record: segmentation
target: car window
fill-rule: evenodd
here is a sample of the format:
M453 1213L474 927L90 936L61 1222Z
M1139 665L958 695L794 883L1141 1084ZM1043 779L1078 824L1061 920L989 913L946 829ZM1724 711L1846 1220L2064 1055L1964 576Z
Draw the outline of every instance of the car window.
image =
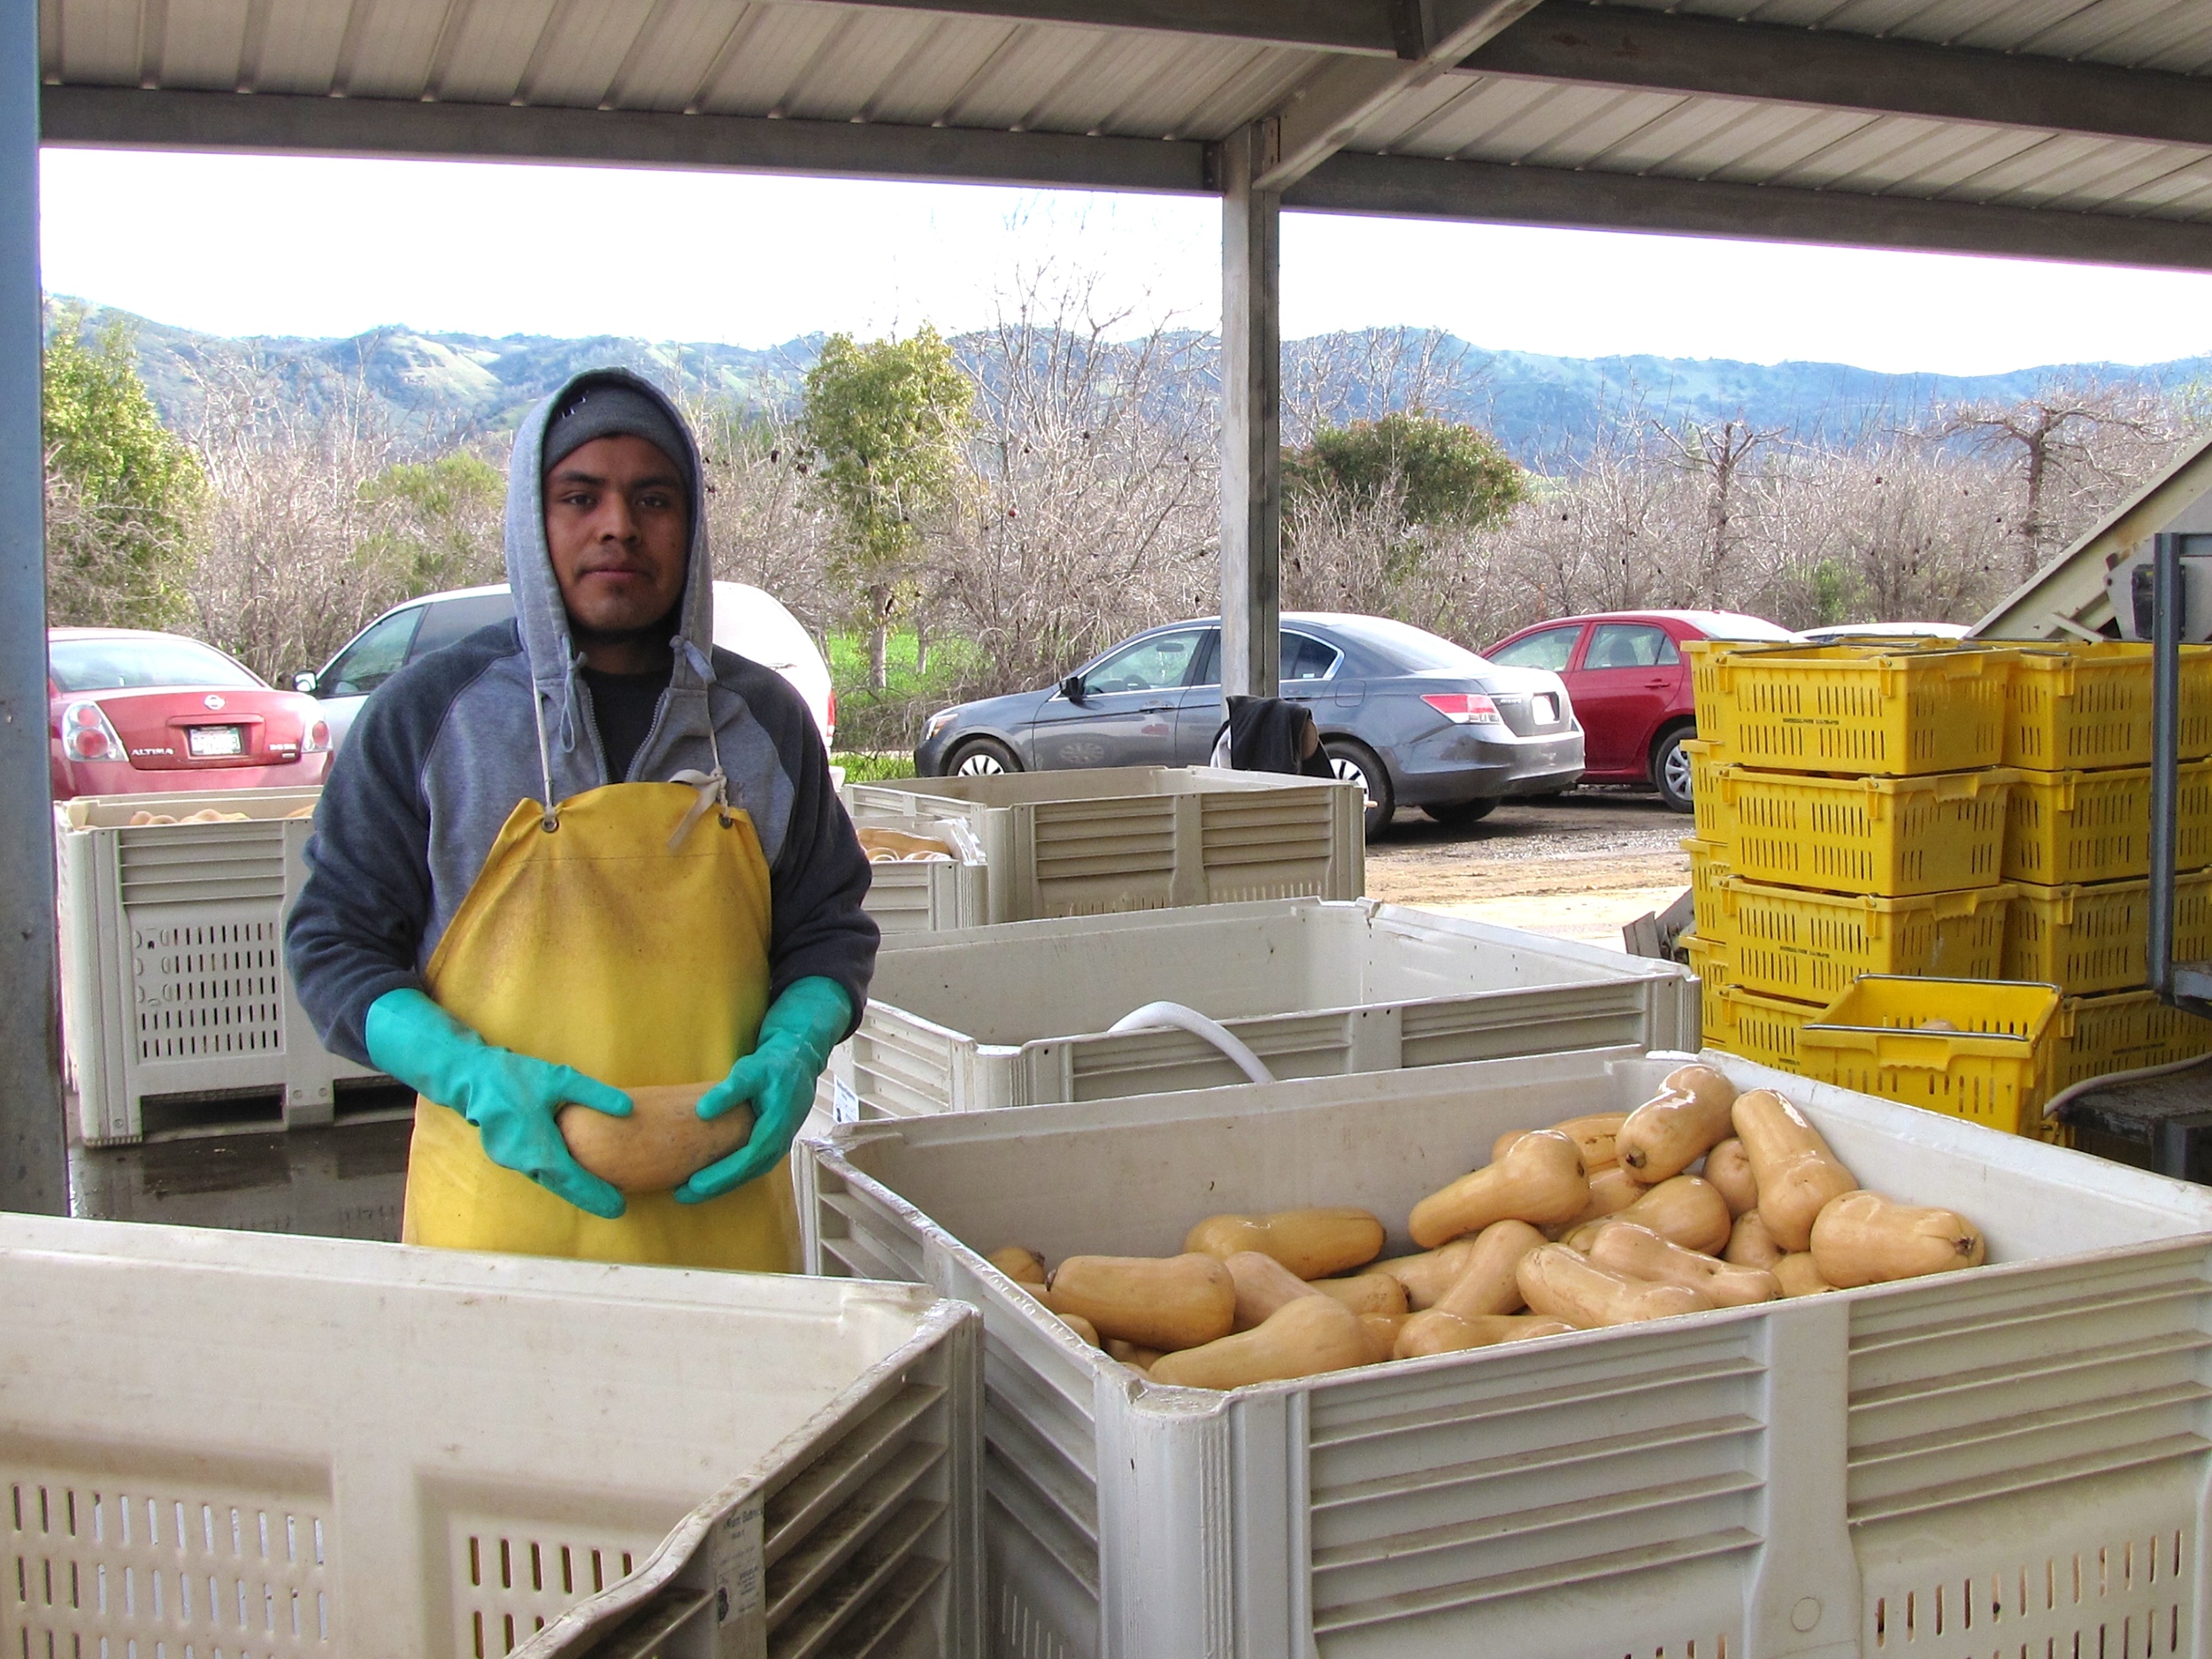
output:
M318 695L328 697L365 695L392 676L404 663L411 641L424 615L424 607L411 606L380 619L346 648L326 672L317 687Z
M219 651L193 641L176 637L124 635L50 641L50 672L58 689L72 693L109 690L208 686L254 687L264 682Z
M1491 650L1487 660L1494 664L1534 668L1557 672L1564 672L1581 629L1579 624L1541 630Z
M1085 690L1091 694L1171 689L1184 685L1194 653L1203 636L1203 630L1190 629L1149 637L1113 653L1085 675Z
M511 620L514 615L511 595L505 592L460 598L433 601L424 605L422 622L407 652L410 662L458 641L492 624Z
M1281 635L1280 678L1284 682L1325 679L1340 660L1341 653L1333 648L1310 636L1285 631Z
M1601 624L1594 628L1584 663L1585 670L1629 669L1676 665L1680 658L1671 638L1663 629L1650 625Z

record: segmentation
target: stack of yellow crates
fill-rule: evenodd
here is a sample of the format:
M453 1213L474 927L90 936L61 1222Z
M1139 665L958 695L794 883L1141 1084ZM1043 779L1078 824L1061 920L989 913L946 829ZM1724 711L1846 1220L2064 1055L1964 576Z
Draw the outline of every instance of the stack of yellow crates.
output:
M1710 647L1693 648L1701 741L1692 751L1697 839L1685 844L1692 856L1696 925L1684 949L1703 980L1706 1041L1780 1069L1801 1070L1798 1035L1864 974L1997 979L2002 972L2011 888L2002 874L2008 802L2017 774L2005 764L2011 651L1978 647Z

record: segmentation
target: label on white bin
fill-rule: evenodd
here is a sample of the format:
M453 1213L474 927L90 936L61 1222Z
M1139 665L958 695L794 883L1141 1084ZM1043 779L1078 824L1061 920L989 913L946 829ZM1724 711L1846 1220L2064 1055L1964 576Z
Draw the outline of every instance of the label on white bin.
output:
M720 1517L710 1538L713 1604L713 1659L763 1659L766 1647L763 1511L761 1498L756 1494Z
M857 1123L860 1118L860 1103L856 1094L845 1080L833 1079L832 1091L832 1113L833 1121L841 1124Z

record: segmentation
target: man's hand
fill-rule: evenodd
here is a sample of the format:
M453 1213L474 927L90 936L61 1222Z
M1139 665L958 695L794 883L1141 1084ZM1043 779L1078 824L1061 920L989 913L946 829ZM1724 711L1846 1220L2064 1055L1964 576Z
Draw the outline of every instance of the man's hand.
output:
M754 1051L737 1061L725 1079L699 1099L697 1115L709 1121L749 1101L757 1118L747 1145L694 1175L673 1194L679 1202L695 1203L718 1197L770 1171L785 1156L809 1113L816 1084L831 1049L852 1023L852 1002L841 985L824 977L811 977L789 986L765 1015Z

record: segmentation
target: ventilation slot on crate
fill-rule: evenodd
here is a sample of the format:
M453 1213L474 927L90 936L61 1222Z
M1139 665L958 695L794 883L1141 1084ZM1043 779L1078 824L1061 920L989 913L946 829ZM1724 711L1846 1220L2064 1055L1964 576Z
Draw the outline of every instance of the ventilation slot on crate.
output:
M2098 1659L2147 1659L2192 1651L2187 1543L2179 1530L2038 1561L2002 1572L1980 1573L1878 1596L1869 1611L1870 1651L1908 1653L1915 1659L1980 1659L1981 1655L2024 1653L2035 1659L2096 1655Z
M592 1542L527 1535L516 1528L457 1524L451 1534L455 1558L450 1564L457 1627L454 1652L466 1659L496 1659L514 1650L571 1606L627 1577L653 1542L643 1538Z
M10 1481L6 1581L0 1588L0 1652L10 1655L152 1653L165 1639L171 1653L218 1650L280 1658L327 1652L333 1622L332 1589L325 1581L328 1540L320 1509L264 1496L110 1490L89 1480L51 1471Z
M283 1047L281 926L273 918L257 921L225 920L133 927L132 933L137 994L138 1056L142 1061L163 1061L229 1055L275 1053Z

